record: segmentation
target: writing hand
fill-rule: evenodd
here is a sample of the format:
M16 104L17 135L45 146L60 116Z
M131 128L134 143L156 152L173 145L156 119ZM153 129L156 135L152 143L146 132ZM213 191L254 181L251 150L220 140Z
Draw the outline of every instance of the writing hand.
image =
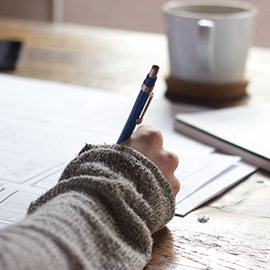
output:
M169 183L173 191L174 195L176 195L180 188L180 184L179 180L175 177L174 172L178 165L178 157L174 153L167 151L163 148L163 137L160 131L148 125L142 125L132 134L131 138L121 143L121 145L129 146L140 152L157 165L160 170L163 174Z

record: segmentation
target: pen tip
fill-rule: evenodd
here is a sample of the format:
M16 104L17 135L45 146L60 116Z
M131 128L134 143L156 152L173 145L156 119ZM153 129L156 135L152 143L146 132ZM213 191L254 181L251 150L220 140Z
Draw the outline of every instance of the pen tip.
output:
M149 77L153 79L154 77L155 79L159 70L159 66L155 65L153 65L150 71L149 76Z

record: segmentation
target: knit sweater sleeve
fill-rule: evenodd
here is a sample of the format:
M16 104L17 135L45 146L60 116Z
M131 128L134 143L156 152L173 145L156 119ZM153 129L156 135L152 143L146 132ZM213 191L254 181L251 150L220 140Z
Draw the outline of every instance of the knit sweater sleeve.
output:
M129 147L117 145L101 145L97 146L86 145L80 153L65 169L57 185L43 195L30 205L26 218L20 222L0 230L0 269L41 269L142 269L150 259L152 247L152 241L151 234L161 229L174 216L174 195L168 183L158 168L149 160L141 154Z

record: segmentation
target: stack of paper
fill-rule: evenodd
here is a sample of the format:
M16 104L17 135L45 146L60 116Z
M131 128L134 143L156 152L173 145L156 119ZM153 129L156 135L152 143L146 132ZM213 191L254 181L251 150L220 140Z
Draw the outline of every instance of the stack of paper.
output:
M95 144L102 143L115 143L121 131L134 102L135 98L89 88L4 75L0 75L0 93L1 97L0 104L0 227L22 219L30 202L42 194L56 183L63 169L69 161L77 155L86 142ZM203 203L239 181L254 171L255 167L242 163L239 157L217 154L214 149L174 132L173 127L174 116L176 113L202 110L203 108L172 104L165 100L154 100L151 105L144 119L144 124L151 124L162 131L164 138L164 147L176 153L179 157L179 166L175 174L181 180L181 190L178 195L176 213L180 215L184 215Z

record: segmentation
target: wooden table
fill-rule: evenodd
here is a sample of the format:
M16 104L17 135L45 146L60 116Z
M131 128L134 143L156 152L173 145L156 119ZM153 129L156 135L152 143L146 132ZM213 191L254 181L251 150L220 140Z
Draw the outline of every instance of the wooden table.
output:
M0 18L0 39L19 39L25 42L17 70L7 73L19 76L43 79L101 88L111 91L134 95L138 93L138 86L152 64L158 64L161 68L158 85L155 90L157 98L163 98L166 87L164 78L168 72L167 50L166 37L163 35L123 31L72 25L56 25L27 21L23 21L5 18ZM162 230L154 235L153 258L145 269L270 269L270 174L260 170L244 181L217 198L183 218L176 217ZM270 102L270 49L252 48L248 65L248 73L250 81L248 88L249 97L245 102L249 104ZM205 223L199 222L204 215L210 219Z

